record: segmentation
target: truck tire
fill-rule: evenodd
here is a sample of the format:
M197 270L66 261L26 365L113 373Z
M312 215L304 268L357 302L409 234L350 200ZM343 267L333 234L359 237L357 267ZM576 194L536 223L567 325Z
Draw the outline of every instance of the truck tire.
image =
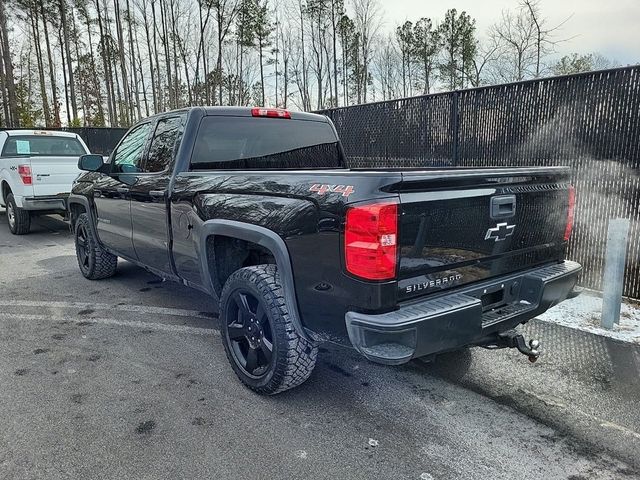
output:
M9 193L7 197L6 213L10 230L12 234L19 235L23 235L29 233L31 218L29 211L23 209L17 206L13 194Z
M104 279L114 275L117 268L117 257L103 249L99 243L91 226L91 221L89 217L86 213L82 213L78 218L75 225L74 231L76 254L80 270L84 277L91 280Z
M220 299L220 316L222 340L228 360L239 379L249 388L260 394L267 395L276 394L299 385L308 379L315 365L318 350L316 345L308 341L299 334L292 321L280 282L277 267L273 265L259 265L242 268L234 272L226 281Z

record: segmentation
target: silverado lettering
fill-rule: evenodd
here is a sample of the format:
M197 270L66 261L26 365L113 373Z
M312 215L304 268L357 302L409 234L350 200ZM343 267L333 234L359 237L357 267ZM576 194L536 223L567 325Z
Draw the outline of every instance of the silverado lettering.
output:
M461 279L463 275L459 274L455 274L447 277L443 277L432 280L411 285L406 287L406 293L411 293L420 291L449 284Z

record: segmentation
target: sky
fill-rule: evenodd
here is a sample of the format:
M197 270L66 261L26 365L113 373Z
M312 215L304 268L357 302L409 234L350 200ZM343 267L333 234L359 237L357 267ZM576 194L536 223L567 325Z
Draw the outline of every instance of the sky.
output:
M558 25L571 16L557 34L557 38L570 39L557 47L556 57L575 52L582 54L596 52L623 65L640 63L640 0L541 0L541 9L544 16L548 18L550 25ZM425 0L379 0L384 13L384 30L391 31L406 20L414 21L422 17L427 17L437 21L443 18L447 9L456 8L460 11L464 10L476 20L478 35L482 38L489 26L498 20L503 9L516 9L519 0L453 0L446 2L437 2Z

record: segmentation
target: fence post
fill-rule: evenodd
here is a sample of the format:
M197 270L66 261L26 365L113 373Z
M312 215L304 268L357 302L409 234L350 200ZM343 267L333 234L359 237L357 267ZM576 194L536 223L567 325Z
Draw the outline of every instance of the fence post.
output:
M601 327L612 330L615 323L619 323L620 311L621 307L628 235L630 223L629 219L618 218L609 220L605 258L605 268L603 282L603 302L601 322Z
M455 89L452 93L451 120L452 130L451 134L452 136L452 162L454 166L458 166L458 148L459 126L459 91Z

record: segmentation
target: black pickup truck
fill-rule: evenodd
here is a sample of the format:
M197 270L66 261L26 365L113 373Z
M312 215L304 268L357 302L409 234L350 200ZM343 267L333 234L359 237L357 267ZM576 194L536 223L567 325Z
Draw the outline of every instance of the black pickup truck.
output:
M332 123L325 116L265 108L213 107L174 111L144 120L129 130L106 162L98 155L84 155L78 162L84 172L73 185L68 207L80 270L89 280L110 277L116 272L118 256L160 276L199 289L214 298L219 312L222 341L233 370L248 387L262 394L277 393L305 382L314 367L320 342L330 341L352 346L370 360L393 365L471 346L516 347L534 361L539 353L537 341L528 344L512 329L572 295L581 266L564 258L567 241L571 233L575 200L567 168L456 168L371 170L346 168L344 153Z

